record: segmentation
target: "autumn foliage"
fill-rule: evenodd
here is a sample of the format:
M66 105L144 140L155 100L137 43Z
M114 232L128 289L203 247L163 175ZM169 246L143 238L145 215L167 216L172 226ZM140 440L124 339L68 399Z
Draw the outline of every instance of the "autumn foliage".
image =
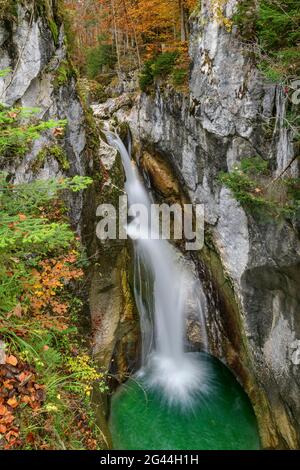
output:
M96 47L101 43L112 47L116 55L116 68L118 72L137 67L141 68L143 61L155 53L177 48L180 43L186 43L188 39L188 19L190 14L198 4L198 0L86 0L82 1L66 0L65 3L70 16L73 30L76 35L73 57L78 66L83 70L86 64L87 55L85 52ZM109 72L104 67L102 71Z
M66 284L73 280L80 279L83 275L83 270L72 266L77 260L76 252L74 253L71 252L66 256L44 260L40 261L36 269L32 270L32 276L33 284L29 298L30 309L33 314L38 316L47 313L62 315L68 312L69 305L67 301L62 302L59 295Z
M79 332L83 302L80 298L80 288L83 276L83 267L87 262L79 239L70 226L62 196L72 192L82 191L93 182L90 178L77 175L72 178L54 178L46 181L37 179L28 183L13 183L8 173L0 172L0 449L97 449L99 445L97 430L90 400L93 385L102 391L105 387L105 376L98 368L89 353L89 344ZM33 111L22 108L8 108L0 105L0 158L16 158L24 155L34 140L43 132L52 130L54 137L59 137L64 131L65 122L38 122Z
M45 399L45 387L37 383L36 378L36 374L34 368L24 362L19 360L13 355L6 355L4 364L0 365L0 435L4 436L3 448L6 450L18 447L23 444L20 435L20 425L16 414L19 408L29 407L33 411L39 410ZM25 438L28 444L34 439L33 433L28 433Z

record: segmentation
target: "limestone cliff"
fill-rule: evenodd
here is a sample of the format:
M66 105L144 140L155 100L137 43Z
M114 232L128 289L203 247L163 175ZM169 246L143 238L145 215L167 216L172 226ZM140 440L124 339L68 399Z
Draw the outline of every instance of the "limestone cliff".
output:
M135 140L142 143L142 148L168 160L192 203L205 203L206 233L206 245L200 254L199 271L206 288L210 306L207 317L211 351L229 364L244 385L254 405L260 427L263 446L273 448L300 448L300 432L299 367L292 362L293 345L300 336L299 310L299 241L297 223L280 220L264 220L252 216L236 201L229 189L221 185L218 176L221 171L231 171L241 159L258 155L270 161L274 176L279 174L292 159L294 150L290 133L283 124L286 106L286 98L282 88L264 80L256 67L252 56L244 47L234 26L230 33L210 13L210 2L202 2L202 11L191 23L191 60L190 93L185 96L165 86L157 85L154 94L137 96L135 105L130 112L116 103L109 111L129 123ZM226 17L231 18L237 1L228 2ZM298 166L296 161L288 170L290 176L298 176ZM274 123L270 136L270 122ZM157 188L163 194L164 188Z
M28 108L38 108L37 117L46 120L53 119L57 120L66 119L68 123L64 136L59 139L59 144L64 150L64 158L55 158L55 152L51 151L57 144L57 140L51 131L45 133L34 144L31 150L24 159L1 162L1 167L14 177L15 182L29 181L35 178L47 179L53 177L65 175L69 176L87 174L90 162L88 148L85 115L76 88L75 74L69 61L65 41L64 28L60 11L60 2L50 0L6 2L5 9L1 14L0 39L0 70L10 69L10 73L5 77L0 79L0 103L11 106L18 105ZM79 231L83 205L82 194L69 201L73 223Z

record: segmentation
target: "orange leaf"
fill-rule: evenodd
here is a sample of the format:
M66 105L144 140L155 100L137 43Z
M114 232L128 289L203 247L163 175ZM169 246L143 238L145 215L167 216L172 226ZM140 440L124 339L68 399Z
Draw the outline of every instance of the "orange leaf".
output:
M0 425L0 434L2 434L6 433L7 429L5 425L1 424Z
M5 416L8 412L7 408L3 405L0 404L0 416Z
M7 380L5 381L4 381L3 385L6 389L11 390L15 387L11 384L11 380Z
M10 398L8 401L7 399L7 404L13 408L16 408L19 404L15 397Z
M18 433L12 430L8 432L5 437L7 441L10 441L11 437L18 437Z
M31 400L29 396L28 395L24 395L23 397L22 395L21 402L25 403L29 403Z
M2 421L2 423L6 424L10 424L14 421L15 417L11 414L7 414L7 415L3 417L1 421Z
M16 357L12 355L8 356L6 359L6 363L12 365L12 366L16 366L18 363L18 361Z

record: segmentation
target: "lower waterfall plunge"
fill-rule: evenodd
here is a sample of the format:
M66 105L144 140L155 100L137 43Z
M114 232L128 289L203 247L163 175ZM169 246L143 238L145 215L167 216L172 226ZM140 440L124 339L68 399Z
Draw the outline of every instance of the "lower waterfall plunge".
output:
M134 273L134 291L136 303L139 312L142 336L142 366L135 376L120 388L113 398L110 424L115 447L122 449L193 449L228 448L251 449L259 447L255 417L248 399L236 380L226 368L215 359L204 353L191 353L185 351L186 306L192 302L201 326L201 342L205 351L207 346L205 322L205 299L200 283L185 265L183 257L167 240L148 238L149 226L142 226L134 219L128 225L126 229L129 236L133 239L135 268ZM107 132L108 143L120 151L126 177L125 189L127 194L129 207L134 204L143 204L150 215L152 200L127 149L119 137L111 132ZM176 430L175 436L170 429L172 423ZM160 427L159 431L153 429L153 424Z

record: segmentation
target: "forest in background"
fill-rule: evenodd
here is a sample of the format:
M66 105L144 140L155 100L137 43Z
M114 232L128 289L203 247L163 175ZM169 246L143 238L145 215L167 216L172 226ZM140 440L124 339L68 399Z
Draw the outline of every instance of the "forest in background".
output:
M66 22L69 33L69 44L74 62L81 74L93 80L101 78L102 83L107 84L122 72L140 69L142 77L140 82L143 92L157 76L171 76L171 84L188 89L189 58L188 53L189 27L191 18L200 11L201 3L197 0L64 0L67 12ZM262 71L270 81L284 81L296 76L300 69L300 9L299 2L295 0L280 1L276 0L241 0L233 18L229 19L226 15L227 0L212 0L208 6L210 15L229 32L234 28L248 49L253 52Z
M101 82L107 85L115 76L117 81L121 74L133 70L145 68L144 78L141 79L141 87L145 89L151 80L149 73L149 67L154 66L154 75L167 74L172 70L171 82L178 86L187 86L189 62L188 53L189 17L198 5L197 0L142 0L138 1L124 0L90 0L84 1L66 0L65 4L68 12L68 20L71 32L70 39L73 60L81 74L92 80L97 80L101 75Z

